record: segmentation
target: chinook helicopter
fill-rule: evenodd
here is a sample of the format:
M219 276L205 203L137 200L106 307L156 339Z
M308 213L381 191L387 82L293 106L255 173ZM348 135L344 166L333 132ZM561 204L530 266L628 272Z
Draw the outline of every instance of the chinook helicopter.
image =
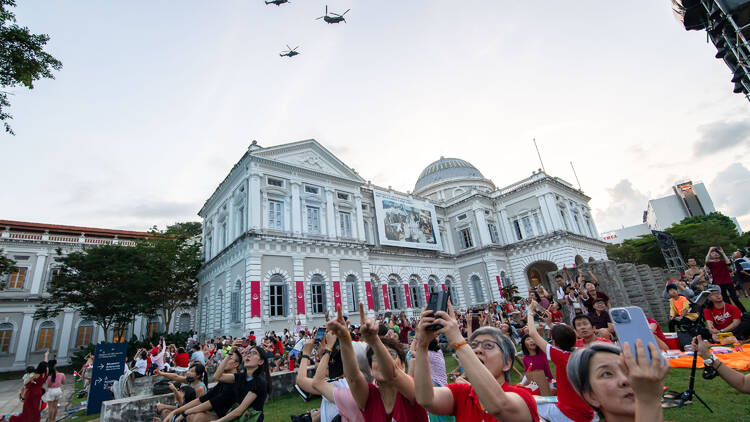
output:
M340 14L334 13L332 12L329 14L326 4L325 11L325 15L317 18L315 20L322 19L327 23L332 24L342 22L346 23L344 16L351 9L347 9L344 13Z
M279 6L282 4L289 3L289 0L276 0L266 1L264 0L264 1L266 5L273 4Z
M295 50L300 46L296 46L293 50L289 45L285 45L287 46L287 50L279 54L282 57L290 57L290 58L299 54L301 54Z

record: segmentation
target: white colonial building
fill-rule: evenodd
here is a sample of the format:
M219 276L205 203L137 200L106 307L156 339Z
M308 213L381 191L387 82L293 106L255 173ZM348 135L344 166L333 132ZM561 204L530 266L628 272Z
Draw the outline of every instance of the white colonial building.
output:
M590 198L566 182L540 171L514 184L499 189L470 163L456 158L441 158L425 168L411 193L403 193L371 184L313 139L264 148L254 141L202 207L205 262L199 275L198 331L206 337L221 334L244 335L250 330L261 331L293 327L296 318L309 327L322 324L324 311L332 312L337 302L357 321L357 304L362 301L370 312L401 311L413 314L423 307L430 291L449 289L458 309L501 299L500 287L511 282L525 295L530 285L548 284L545 273L578 262L606 259L605 243L600 240L588 204Z
M116 230L0 220L0 249L3 255L14 260L17 271L5 277L5 289L0 290L0 372L23 369L29 364L36 365L43 357L44 351L50 349L61 366L67 364L73 353L80 347L104 340L104 330L92 322L82 318L78 312L68 310L54 318L34 319L33 315L46 291L48 283L59 267L57 249L61 250L63 255L89 247L107 244L130 246L135 245L135 240L150 235L144 232ZM132 335L142 338L154 333L166 331L160 317L139 317L131 324L112 328L109 338L118 341L128 341ZM193 309L176 312L168 331L188 331L194 329Z

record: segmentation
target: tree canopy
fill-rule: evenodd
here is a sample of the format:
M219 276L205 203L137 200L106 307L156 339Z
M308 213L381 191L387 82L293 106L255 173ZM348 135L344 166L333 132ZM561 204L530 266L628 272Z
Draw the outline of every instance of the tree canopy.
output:
M673 235L676 243L684 259L695 258L700 266L702 265L709 248L713 246L721 246L729 255L733 250L750 247L750 236L746 233L740 236L734 223L730 218L718 212L715 212L704 216L688 217L664 231ZM619 263L627 263L646 264L652 266L665 266L664 259L653 234L639 236L638 238L625 240L621 245L607 245L607 254L609 258Z
M55 79L52 70L61 70L62 62L43 50L50 37L46 34L34 34L26 27L21 27L16 24L15 14L9 9L16 6L16 0L0 0L0 86L4 89L0 90L0 118L7 133L14 134L8 122L13 117L6 111L10 104L8 97L9 93L3 88L12 88L20 85L32 90L34 81L44 78Z
M5 285L4 278L5 275L10 274L17 270L15 266L15 261L3 255L3 251L4 250L0 249L0 290L4 289Z

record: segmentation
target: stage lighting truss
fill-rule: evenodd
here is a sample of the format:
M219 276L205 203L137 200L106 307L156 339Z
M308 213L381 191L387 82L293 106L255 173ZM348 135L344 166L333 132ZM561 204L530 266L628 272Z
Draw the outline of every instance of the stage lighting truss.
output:
M708 40L714 43L717 49L716 58L722 58L733 73L731 81L735 83L734 92L741 93L750 101L750 45L747 39L750 34L750 0L700 0L707 17L707 25L706 29Z

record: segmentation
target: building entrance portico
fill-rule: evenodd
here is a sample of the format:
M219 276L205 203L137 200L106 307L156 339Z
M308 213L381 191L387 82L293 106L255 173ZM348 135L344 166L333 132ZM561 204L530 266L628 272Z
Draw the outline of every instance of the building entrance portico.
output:
M526 268L526 274L530 288L538 288L541 284L548 292L552 292L556 289L553 289L547 277L547 272L557 271L558 267L555 263L548 261L535 261Z

